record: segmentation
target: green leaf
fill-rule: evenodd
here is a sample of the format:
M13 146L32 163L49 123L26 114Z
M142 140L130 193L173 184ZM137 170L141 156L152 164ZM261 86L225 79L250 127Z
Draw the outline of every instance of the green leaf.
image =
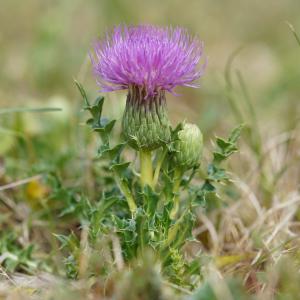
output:
M102 229L102 233L103 231L103 223L104 219L111 215L108 212L112 206L119 202L122 202L122 197L120 196L106 196L103 192L103 195L97 206L91 211L90 218L90 228L89 233L92 240L95 243L99 237L99 235Z
M216 141L217 145L222 149L225 149L230 147L231 145L232 147L232 143L228 141L225 141L225 140L221 138L217 138Z
M206 180L201 188L202 191L211 192L211 191L215 191L216 189L213 184L210 184L212 183L208 180Z
M218 181L227 180L229 178L225 170L225 169L220 168L212 164L211 163L208 167L208 175L207 179L209 180Z
M103 105L104 101L104 97L100 96L98 97L97 97L93 105L92 106L88 105L89 106L84 107L84 109L89 111L91 114L93 118L93 122L92 124L93 128L97 127L104 127L102 126L101 125L101 118Z
M170 245L174 248L180 248L183 246L187 239L192 238L192 229L195 221L195 217L190 210L186 210L182 215L175 223L175 224L171 226L168 233L168 237L166 242L166 246L170 246Z
M236 144L240 136L241 132L244 127L243 123L242 125L240 125L234 129L232 131L229 136L228 140L224 140L224 139L218 137L216 138L217 150L213 152L213 163L215 164L219 164L223 161L227 159L230 155L237 151L238 149Z
M219 163L225 160L226 160L227 156L222 153L218 152L214 152L213 155L213 162L215 163Z
M225 287L230 299L235 300L248 300L252 299L253 300L252 296L247 294L243 285L239 280L233 279L222 280L224 281L220 283L218 283ZM212 285L215 283L211 282L208 281L203 284L202 285L191 297L187 298L187 300L218 300L222 298L216 296L215 292L216 288Z
M217 193L216 187L214 186L210 180L206 180L200 189L195 189L194 193L195 195L192 201L192 205L196 207L201 206L205 208L207 212L209 212L222 206L222 202Z
M73 252L74 251L79 248L79 245L80 243L78 239L74 233L72 232L70 235L66 236L67 235L57 234L52 234L60 241L61 245L60 249L66 248Z
M171 136L171 140L174 141L179 139L178 134L183 128L183 124L184 125L181 121L181 123L177 124L176 128L173 131L172 129Z
M211 286L208 282L207 282L203 284L200 289L199 289L187 300L218 300Z
M187 268L186 273L187 273L191 276L192 275L200 275L201 273L201 263L199 258L197 256L197 258L192 260L191 262L187 264Z
M195 175L196 175L197 171L198 170L200 165L198 164L199 165L195 165L192 169L192 171L188 177L186 177L186 176L182 178L180 185L183 187L187 188L189 187L191 182Z
M239 126L233 129L229 137L229 142L235 144L238 140L244 127L245 127L245 124L240 124Z
M183 128L183 123L179 123L173 131L171 127L171 142L167 144L166 145L167 149L168 147L168 152L172 153L173 152L177 152L176 148L175 147L175 142L178 141L179 137L178 136L179 130L180 132Z
M77 87L85 102L86 107L87 106L90 106L87 96L87 95L82 85L83 84L81 84L76 80L74 80L75 83Z
M100 157L108 156L111 160L113 160L117 161L121 153L126 145L126 143L121 143L116 145L112 148L109 148L109 145L105 144L100 147L98 152Z
M64 260L64 264L66 268L66 274L67 278L72 279L76 279L78 275L78 271L79 267L78 266L78 262L75 257L74 255L70 255Z
M113 215L112 218L116 228L115 228L117 232L121 233L124 243L125 243L129 245L133 245L135 242L137 236L136 233L136 221L133 219L126 219L120 218L115 215Z
M158 201L159 203L159 194L153 191L151 187L147 185L144 188L144 189L143 193L146 206L146 211L150 218L152 218L156 212Z
M124 163L119 163L113 164L110 166L110 170L113 170L120 174L126 170L130 164L130 162L122 162Z
M102 120L101 118L99 123L93 123L92 126L93 130L97 132L104 133L108 135L112 130L115 124L116 120L112 120L108 121L108 120L103 118Z
M85 106L84 109L87 110L91 113L92 117L92 118L88 119L86 123L95 131L99 133L102 139L103 143L109 145L109 135L111 132L115 124L116 120L110 120L106 118L102 117L102 112L104 101L104 97L102 96L98 96L100 97L97 97L93 105L90 105L87 101ZM82 90L81 88L80 90L82 94L84 98L85 96L86 98L86 94L81 85Z

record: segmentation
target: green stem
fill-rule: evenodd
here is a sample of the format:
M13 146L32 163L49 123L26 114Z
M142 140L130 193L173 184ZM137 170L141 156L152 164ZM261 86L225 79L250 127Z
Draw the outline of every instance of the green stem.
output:
M153 187L153 171L152 162L151 151L140 150L140 174L141 184L143 188L146 185L150 185L148 186Z
M178 192L179 192L180 184L181 180L182 172L180 169L176 168L174 172L174 177L173 196L173 207L170 213L170 217L171 219L175 219L179 209L179 205L180 199Z
M160 155L157 161L156 167L154 173L153 182L153 186L155 187L158 181L159 176L162 164L167 153L167 148L165 148L164 150L163 148L163 152Z
M129 188L127 184L121 179L117 173L118 172L114 172L114 173L116 180L117 183L121 191L125 197L127 201L129 208L132 214L133 214L136 212L137 208L135 201Z
M164 247L168 247L175 239L179 237L180 233L182 234L182 232L180 231L184 230L185 227L183 223L185 214L187 211L186 209L185 211L175 223L175 224L170 227L168 231L167 238L164 244Z

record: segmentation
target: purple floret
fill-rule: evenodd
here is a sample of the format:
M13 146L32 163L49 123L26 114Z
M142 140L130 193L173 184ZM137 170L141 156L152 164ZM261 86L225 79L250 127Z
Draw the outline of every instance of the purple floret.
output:
M203 43L197 39L190 36L185 29L179 28L162 28L155 26L147 25L131 26L132 27L121 26L115 27L111 35L107 35L106 39L96 42L91 57L94 73L96 75L97 81L103 92L116 90L127 89L131 86L137 86L145 90L148 96L154 95L158 90L166 90L171 92L177 86L183 86L198 87L193 83L202 76L205 68L205 63L199 66L199 62L203 55Z

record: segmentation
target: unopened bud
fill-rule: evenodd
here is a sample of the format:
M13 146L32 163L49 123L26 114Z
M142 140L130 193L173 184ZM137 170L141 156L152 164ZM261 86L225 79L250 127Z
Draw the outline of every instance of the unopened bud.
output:
M176 162L177 166L185 170L190 169L197 165L201 155L202 155L203 145L203 137L201 132L197 125L188 123L183 125L183 129L178 132L178 139L175 143L175 148L176 152L174 157Z

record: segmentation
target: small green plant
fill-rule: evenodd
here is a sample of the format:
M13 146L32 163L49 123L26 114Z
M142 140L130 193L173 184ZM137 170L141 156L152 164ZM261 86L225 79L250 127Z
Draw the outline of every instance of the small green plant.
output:
M31 244L25 247L18 242L17 237L15 233L11 231L0 234L0 251L1 255L0 258L0 262L5 268L7 272L21 271L21 270L29 273L33 273L38 269L43 269L41 262L40 262L32 257L32 253L35 245Z
M104 103L104 97L99 97L91 104L82 85L75 82L85 102L84 109L89 112L92 117L86 122L99 137L101 141L95 160L108 183L102 192L102 196L99 202L90 202L84 197L72 206L73 211L77 210L76 206L80 206L81 224L88 227L88 242L91 256L99 251L99 240L104 240L115 233L120 241L122 260L129 265L138 258L143 259L149 251L153 252L156 262L160 264L162 274L178 285L194 288L201 278L201 261L199 257L187 260L184 255L183 246L189 241L193 240L192 230L195 222L197 209L209 210L222 204L217 194L220 183L228 182L229 177L222 165L225 160L238 149L236 144L241 132L242 125L233 130L228 139L216 138L216 149L212 155L212 161L208 166L206 171L201 169L199 161L202 151L202 135L197 126L184 123L178 124L174 130L170 129L170 141L162 142L160 147L144 156L139 155L139 163L124 160L126 151L133 151L138 154L140 150L138 145L130 146L131 141L124 140L116 144L112 134L116 121L102 116L102 110ZM70 236L58 235L63 248L68 249L69 256L66 262L67 272L70 277L75 278L80 274L80 240L72 233ZM102 270L105 274L110 267L104 264Z

